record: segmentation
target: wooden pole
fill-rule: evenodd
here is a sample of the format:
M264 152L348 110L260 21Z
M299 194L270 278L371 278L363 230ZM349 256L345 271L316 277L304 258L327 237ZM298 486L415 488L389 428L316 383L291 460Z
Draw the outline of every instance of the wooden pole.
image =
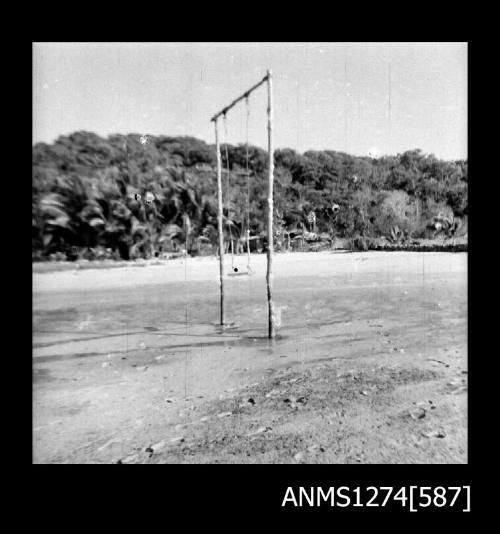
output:
M220 322L221 326L224 326L224 295L223 272L224 251L223 228L223 214L222 191L222 173L221 156L218 132L218 122L216 118L214 122L215 128L216 148L217 164L217 181L218 203L218 225L219 247L220 273Z
M251 230L247 229L246 234L247 256L247 268L250 269L251 258L250 255L250 238L249 240L250 235L250 231Z
M272 74L270 70L267 71L268 93L268 143L269 163L268 186L268 240L267 263L267 274L266 278L267 286L268 310L268 338L275 338L275 324L274 307L272 297L272 291L273 273L272 269L273 257L273 190L274 164L274 155L272 133L273 122L272 107Z

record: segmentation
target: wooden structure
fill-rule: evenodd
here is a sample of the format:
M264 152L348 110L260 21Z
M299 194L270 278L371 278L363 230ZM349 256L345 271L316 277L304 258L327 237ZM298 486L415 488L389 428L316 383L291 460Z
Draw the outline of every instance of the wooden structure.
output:
M219 249L220 273L220 325L225 326L224 303L224 274L223 263L224 259L223 224L222 179L222 170L219 135L218 130L218 120L221 116L225 117L228 111L238 103L244 99L248 102L249 95L267 81L268 95L267 120L269 161L268 172L268 215L267 219L268 227L267 274L266 274L268 309L268 338L274 338L276 333L272 288L273 278L273 192L274 170L273 125L272 80L272 72L268 70L265 77L211 118L214 123L217 159L218 216Z

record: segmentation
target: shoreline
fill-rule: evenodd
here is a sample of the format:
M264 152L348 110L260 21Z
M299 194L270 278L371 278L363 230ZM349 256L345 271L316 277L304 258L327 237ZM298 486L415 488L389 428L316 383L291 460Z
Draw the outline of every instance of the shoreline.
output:
M167 265L177 261L184 261L185 256L175 256L175 257L159 259L112 260L108 259L102 260L51 261L32 261L32 272L39 274L66 271L94 270ZM417 245L404 245L390 244L371 247L364 251L345 248L301 251L274 251L275 257L282 256L309 254L326 254L330 253L337 254L350 254L372 252L440 252L455 253L468 252L468 243L459 242L455 244L450 243L440 244L431 241ZM188 256L188 260L192 261L207 260L218 260L218 255ZM265 253L258 254L252 253L251 258L266 257ZM246 253L234 256L239 258L246 257ZM231 257L231 253L226 253L225 257Z
M274 279L278 281L300 277L325 277L341 280L357 275L363 275L369 278L375 273L379 273L391 279L396 273L418 277L449 272L467 274L467 253L398 251L391 252L390 263L386 251L352 252L351 251L331 251L276 254L274 258ZM141 286L206 282L218 288L219 284L219 260L213 256L179 258L171 260L142 260L141 264L135 263L121 264L111 269L97 268L54 270L42 272L33 272L32 285L34 294L50 292L85 291L102 290L120 288L125 290ZM251 275L235 277L231 276L232 258L227 254L224 259L225 284L245 284L250 281L264 281L268 262L265 254L251 256ZM236 267L245 272L247 265L247 256L235 256L233 260Z

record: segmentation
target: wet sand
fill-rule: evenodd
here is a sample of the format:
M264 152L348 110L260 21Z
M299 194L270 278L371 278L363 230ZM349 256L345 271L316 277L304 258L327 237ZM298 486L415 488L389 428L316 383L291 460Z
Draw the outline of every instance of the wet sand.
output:
M370 252L359 253L325 252L275 255L274 289L280 327L276 341L267 340L266 256L252 256L253 275L226 278L227 320L235 324L222 331L217 324L219 313L218 261L213 257L170 260L158 265L37 273L33 275L34 336L33 343L34 411L33 451L35 463L268 462L395 463L462 463L467 461L466 414L466 385L467 253ZM246 268L246 256L234 260L240 270ZM231 257L225 257L228 271Z

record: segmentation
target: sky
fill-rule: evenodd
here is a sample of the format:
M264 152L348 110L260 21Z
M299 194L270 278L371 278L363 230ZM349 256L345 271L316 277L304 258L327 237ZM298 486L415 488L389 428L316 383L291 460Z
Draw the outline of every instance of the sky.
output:
M307 150L336 150L358 155L394 154L417 148L447 160L467 158L467 43L269 43L33 43L33 142L52 142L59 136L83 129L101 135L134 133L173 136L190 135L214 144L214 126L210 118L266 75L266 69L272 69L273 86L274 148L292 148L302 153ZM248 122L248 142L263 148L267 148L267 89L265 84L251 94L248 109L243 101L228 113L226 123L220 122L221 141L233 144L246 142Z

